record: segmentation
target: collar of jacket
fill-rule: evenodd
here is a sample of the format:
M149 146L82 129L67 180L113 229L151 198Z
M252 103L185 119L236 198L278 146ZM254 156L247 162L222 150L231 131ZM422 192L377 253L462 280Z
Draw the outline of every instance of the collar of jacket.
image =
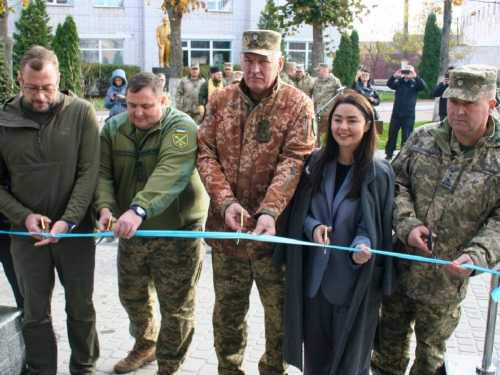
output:
M249 97L249 96L245 93L250 91L243 78L240 82L238 87L240 96L247 102L253 106L253 103ZM260 102L268 101L269 100L276 95L282 85L282 80L279 74L278 74L276 79L270 96L261 100Z
M192 81L193 81L203 80L204 82L204 78L199 75L198 76L196 79L192 77L190 73L188 73L187 76L188 79Z
M7 121L0 121L0 126L11 127L30 127L39 129L39 125L30 119L23 111L21 107L21 100L23 96L22 92L5 101L1 109L2 115ZM75 94L68 90L58 91L55 101L56 105L52 110L54 115L60 112L77 98Z
M135 137L135 132L136 126L131 122L130 118L127 112L126 118L122 125L119 128L119 132L120 132L130 137ZM162 122L165 117L167 109L167 107L162 107L162 115L160 119L149 129L148 128L148 132L144 138L145 139L147 135L161 128L161 126Z
M454 140L458 143L452 135L452 129L448 122L447 117L440 127L433 127L429 129L429 133L433 136L438 146L445 155L452 156L452 143ZM478 141L474 147L474 149L478 149L484 146L487 147L500 147L500 121L490 114L488 121L488 124L486 134Z

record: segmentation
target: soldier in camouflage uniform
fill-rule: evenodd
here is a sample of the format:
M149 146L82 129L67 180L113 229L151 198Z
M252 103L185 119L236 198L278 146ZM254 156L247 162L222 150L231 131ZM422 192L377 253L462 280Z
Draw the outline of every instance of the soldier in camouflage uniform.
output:
M226 86L230 80L232 76L233 70L233 64L230 62L225 62L224 65L224 75L223 80L225 84Z
M196 288L202 265L202 258L205 247L202 239L177 239L149 237L133 237L137 229L146 230L201 230L206 211L203 185L195 168L197 149L197 126L189 116L170 107L163 107L164 98L160 79L151 73L139 73L129 82L127 96L128 112L112 117L105 125L101 134L101 160L99 180L95 195L95 207L99 214L98 229L106 230L110 219L117 222L113 232L119 237L118 252L118 281L120 300L130 318L130 333L135 339L135 345L126 358L118 362L114 368L117 373L129 372L157 358L159 367L159 375L175 374L185 358L194 333ZM156 313L156 295L160 303L161 323L159 330Z
M450 85L443 96L448 98L448 116L445 121L420 127L412 134L401 152L392 163L396 176L396 197L394 201L393 222L398 241L399 251L409 254L432 257L428 240L431 228L436 235L434 250L438 258L454 262L444 267L422 262L398 260L399 291L383 299L380 332L381 352L373 354L371 368L374 375L403 375L409 362L409 349L414 323L417 347L410 375L426 375L441 374L447 341L459 322L461 301L466 297L469 276L478 274L459 265L464 263L493 268L500 258L500 122L491 115L495 105L494 92L497 68L483 65L469 65L451 71Z
M299 64L296 68L296 87L301 90L307 95L311 98L312 96L315 79L305 72L305 69L303 64Z
M296 71L296 63L294 62L287 62L285 65L285 71L281 72L280 75L281 80L286 83L290 85L295 87L296 81L296 75L295 77Z
M198 96L201 86L205 81L205 79L199 76L199 63L192 63L188 75L182 78L177 89L175 98L175 102L177 109L186 113L194 120L196 124L201 123L202 118L198 104Z
M328 64L324 63L320 63L314 70L318 70L318 77L314 83L312 96L314 101L315 111L316 112L335 96L338 92L337 91L341 86L341 81L330 72ZM320 120L319 125L319 134L325 134L329 128L328 119L329 114L333 106L333 100L329 105L322 110L319 115Z
M243 33L243 48L241 59L244 78L239 84L233 84L214 92L207 105L207 116L199 130L199 150L197 166L206 189L211 199L206 227L210 230L224 232L242 230L257 235L262 234L275 235L277 221L291 198L298 183L306 159L313 150L315 140L313 126L313 104L305 94L283 83L278 77L279 69L284 65L280 50L282 34L267 30L256 30ZM287 368L283 360L283 340L284 266L272 261L273 244L267 242L211 240L214 279L215 301L213 318L215 347L219 363L218 370L221 375L245 374L242 365L247 335L247 325L245 317L249 307L249 297L253 282L257 285L265 313L265 331L266 339L265 352L259 362L259 374L284 374ZM240 227L240 216L243 211L244 225Z
M172 103L171 104L171 99L170 94L166 86L166 79L165 74L161 73L158 73L157 75L160 79L162 83L163 87L163 94L165 97L165 102L163 105L166 107L170 107Z

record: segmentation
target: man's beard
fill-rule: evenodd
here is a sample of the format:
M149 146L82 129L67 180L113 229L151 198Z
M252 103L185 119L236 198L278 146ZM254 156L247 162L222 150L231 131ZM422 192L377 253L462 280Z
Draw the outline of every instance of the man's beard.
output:
M216 85L222 81L215 78L213 78L214 85L215 83Z
M49 104L47 108L46 109L36 108L29 102L25 100L26 105L29 107L30 111L31 111L34 113L40 114L44 114L50 112L56 105L55 101Z

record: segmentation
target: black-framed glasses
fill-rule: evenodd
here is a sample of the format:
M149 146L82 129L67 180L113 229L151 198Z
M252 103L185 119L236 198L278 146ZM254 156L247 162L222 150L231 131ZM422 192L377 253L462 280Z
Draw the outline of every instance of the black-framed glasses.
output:
M44 87L40 88L27 86L22 86L22 87L25 91L26 92L30 94L35 95L40 91L43 93L49 94L53 94L57 89L57 87Z

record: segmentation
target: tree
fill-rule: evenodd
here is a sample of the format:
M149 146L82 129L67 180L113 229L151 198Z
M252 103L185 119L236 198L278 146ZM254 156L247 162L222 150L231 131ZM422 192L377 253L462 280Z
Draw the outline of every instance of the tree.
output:
M182 18L185 13L201 8L205 9L207 11L205 3L200 0L163 0L162 8L169 18L171 31L170 78L181 78L183 74L183 54L181 40L181 30Z
M60 82L61 89L71 90L80 97L82 93L82 75L80 57L79 38L76 25L72 16L68 15L63 25L58 24L55 35L51 44L51 48L56 54L59 60Z
M13 65L14 74L16 74L19 69L20 60L23 54L29 50L35 45L39 45L44 47L49 48L52 37L52 28L48 25L49 17L46 11L45 0L33 0L27 7L22 10L20 19L15 24L18 33L13 34L14 41L13 50Z
M313 26L313 33L312 64L314 66L323 61L323 50L324 52L323 33L324 29L328 26L336 26L339 30L352 29L351 23L360 14L367 9L362 0L347 0L343 1L335 0L288 0L284 5L279 7L280 11L278 18L280 25L288 35L290 30L293 32L303 23ZM331 44L327 42L327 48Z
M284 42L285 35L282 28L280 28L280 24L277 18L279 12L279 8L275 4L274 0L267 0L264 10L260 14L258 28L262 30L273 30L279 32L282 36L281 49L282 53L286 58L285 40Z
M6 57L4 52L5 50L4 42L2 37L0 37L0 103L3 103L4 101L12 96L12 85L13 83L11 70L8 65Z
M433 98L432 93L439 74L441 41L442 34L441 29L437 24L435 13L431 13L428 17L426 27L424 38L424 42L421 62L418 67L419 75L428 85L427 90L419 92L419 96L422 98Z
M354 79L358 70L360 62L360 54L359 39L359 35L357 31L356 30L352 30L350 39L351 49L351 60L352 58L351 67L351 71L350 73L352 78L351 81Z
M336 53L334 61L333 70L333 74L338 78L339 78L343 85L350 86L354 77L355 76L351 76L352 54L351 42L348 36L342 35L339 47Z

